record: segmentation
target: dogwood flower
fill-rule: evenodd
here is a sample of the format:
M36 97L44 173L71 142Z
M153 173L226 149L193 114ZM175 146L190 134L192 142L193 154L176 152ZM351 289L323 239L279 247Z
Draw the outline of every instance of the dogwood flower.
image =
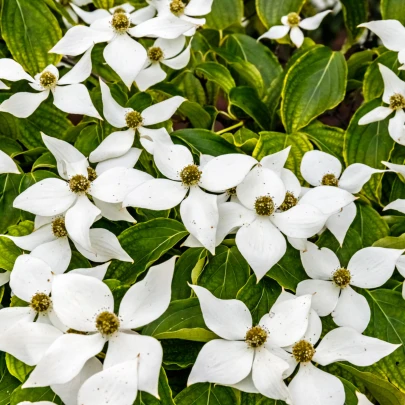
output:
M135 111L131 108L126 108L119 105L112 96L110 90L106 84L100 80L103 104L103 112L106 119L111 125L117 128L129 127L124 131L118 131L111 134L90 154L89 158L90 162L94 163L122 156L128 152L132 146L135 138L136 131L138 131L141 137L147 138L147 144L151 143L155 139L164 142L172 143L166 129L150 129L144 126L154 125L170 119L177 109L185 100L183 97L177 96L151 106L141 112ZM170 139L167 142L166 138Z
M251 314L243 302L236 300L226 300L218 299L205 288L193 285L191 286L199 299L205 323L209 328L221 338L212 340L205 345L200 352L189 376L188 385L201 382L207 382L232 386L246 392L259 392L267 397L292 403L287 388L283 382L284 374L289 368L289 363L277 355L282 351L280 347L291 345L305 334L308 326L308 320L311 303L311 296L299 297L273 305L269 313L263 316L257 325L253 325Z
M259 37L259 40L263 38L276 39L280 39L284 37L290 32L290 38L297 48L301 47L303 43L304 39L304 35L300 28L307 30L313 30L317 29L320 25L325 16L332 12L332 10L327 10L314 15L316 16L311 17L301 20L300 16L296 12L292 12L287 15L282 17L281 21L283 25L271 27L266 33Z
M397 261L405 250L373 247L367 247L356 252L350 260L346 268L341 266L339 259L333 251L327 248L319 248L311 242L307 242L306 251L301 252L301 260L306 272L312 279L300 282L297 287L297 295L313 294L312 306L321 317L331 314L337 326L348 326L362 333L366 328L370 320L370 309L365 297L353 290L351 286L366 288L376 288L382 286L393 275Z
M106 372L101 379L92 379L89 389L92 393L98 383L98 391L108 394L112 390L120 399L120 405L132 404L135 399L137 390L145 391L158 397L158 380L162 359L162 349L160 343L152 337L140 335L132 331L157 319L169 306L171 294L171 283L174 271L175 257L161 264L151 267L143 280L135 284L127 291L120 304L118 315L114 314L114 298L107 285L93 277L76 274L55 275L52 287L53 309L62 323L78 332L63 335L52 344L24 384L24 388L47 386L53 384L63 384L73 379L80 371L87 360L102 351L104 345L108 341L108 348L103 368ZM129 362L124 368L117 367L121 370L120 379L125 379L127 385L117 387L114 380L118 377L114 367ZM85 383L78 397L86 397ZM105 404L102 400L97 404ZM95 402L85 402L91 404Z
M379 68L384 82L384 88L383 99L384 103L389 104L389 107L381 106L376 108L365 115L358 122L359 125L364 125L383 120L394 112L395 112L394 117L389 120L388 130L391 137L396 142L402 145L405 145L405 114L404 110L405 106L405 82L400 79L397 75L384 65L379 64Z
M213 0L191 0L186 3L181 0L150 0L149 4L156 8L158 14L157 17L150 19L130 29L130 34L136 37L144 37L146 36L156 38L174 39L182 35L191 36L195 33L197 28L205 24L205 18L196 18L207 14L211 12Z
M27 80L32 88L38 91L37 93L25 92L16 93L6 100L0 106L0 111L9 113L20 118L26 118L31 115L48 96L51 92L53 96L53 104L60 110L70 114L80 114L102 119L92 102L88 91L85 85L81 83L88 78L91 73L91 57L90 53L86 53L83 57L70 71L60 78L58 69L52 65L47 66L44 70L33 78L25 72L21 65L12 59L4 58L0 60L0 78L12 81Z
M190 54L191 40L188 46L184 50L185 40L185 36L180 36L176 39L169 40L158 38L153 45L153 46L148 49L148 58L145 67L136 77L135 81L140 91L145 91L150 87L164 80L167 75L160 65L161 63L173 69L178 70L186 67L190 59Z
M9 173L20 174L20 173L17 166L14 161L11 157L1 150L0 151L0 174Z
M364 184L369 181L372 175L376 173L383 173L384 170L375 169L363 164L357 163L350 165L342 172L342 166L340 161L336 157L321 151L315 150L305 153L301 163L301 173L304 179L311 185L315 187L324 186L334 186L353 194L360 192ZM354 201L340 211L331 215L327 220L325 225L342 245L348 230L356 215L357 210ZM304 196L304 201L310 203L309 196ZM317 203L311 199L312 204Z

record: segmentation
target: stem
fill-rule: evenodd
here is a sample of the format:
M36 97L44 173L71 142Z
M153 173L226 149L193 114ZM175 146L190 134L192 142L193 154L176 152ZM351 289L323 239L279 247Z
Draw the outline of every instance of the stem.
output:
M237 128L242 126L244 125L244 121L241 121L236 124L230 127L224 129L215 133L218 135L222 135L222 134L230 131Z

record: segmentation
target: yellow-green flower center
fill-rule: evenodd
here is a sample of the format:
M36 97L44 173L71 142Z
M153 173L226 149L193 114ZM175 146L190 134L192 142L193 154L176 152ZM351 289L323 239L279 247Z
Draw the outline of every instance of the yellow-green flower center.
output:
M190 187L188 186L193 186L198 184L201 178L202 173L199 169L197 165L192 164L183 168L181 172L180 173L180 178L183 184L184 185Z
M48 71L46 71L42 73L39 79L40 85L45 89L50 89L54 87L56 85L57 81L57 77L52 73Z
M135 129L142 125L143 121L142 114L136 111L130 111L132 112L128 112L125 117L127 126L130 128Z
M32 297L30 305L33 310L38 313L43 313L45 312L50 308L52 303L51 299L48 294L42 293L37 293Z
M390 97L390 108L393 110L397 110L404 109L405 107L405 98L402 94L396 93Z
M120 322L118 318L114 313L106 311L104 311L97 316L96 321L96 327L101 334L107 336L109 336L113 334L118 331L120 324Z
M333 186L337 187L338 185L338 180L334 174L327 174L323 176L321 183L323 185L329 186Z
M232 187L234 188L231 188L227 190L226 189L226 193L229 195L227 196L235 196L237 192L236 191L236 187Z
M256 199L254 206L257 215L264 216L268 216L272 215L275 209L275 207L272 198L269 196L261 196Z
M183 13L186 6L186 5L183 1L179 0L172 0L172 2L170 4L170 10L173 14L178 15Z
M301 340L294 345L292 351L293 356L297 362L303 363L311 361L315 353L315 349L311 343L305 340Z
M156 62L158 62L164 59L164 54L161 48L159 47L150 47L148 51L148 57L151 61Z
M62 217L58 218L57 218L53 221L52 222L52 229L53 235L59 238L64 237L66 237L68 233L67 232L65 225L65 219Z
M111 24L114 30L118 33L125 33L128 29L130 26L130 19L125 13L119 12L114 14L112 18Z
M298 14L294 12L287 14L287 19L289 26L293 27L298 26L299 23L301 19L300 18Z
M298 201L298 200L291 192L287 192L285 198L283 202L279 208L283 211L286 211L293 207L297 205Z
M261 346L266 342L268 334L266 330L259 326L254 326L246 333L245 340L249 347L256 348Z
M351 279L351 274L349 270L344 268L340 268L334 272L332 276L332 280L338 287L343 288L347 287L350 283Z
M79 174L72 177L69 182L69 186L71 191L78 194L81 193L86 193L89 189L91 185L91 182L84 176Z
M97 175L96 170L89 166L87 169L88 176L88 180L91 182L93 182L97 177Z
M125 9L121 7L119 7L114 10L114 14L125 13L126 13Z

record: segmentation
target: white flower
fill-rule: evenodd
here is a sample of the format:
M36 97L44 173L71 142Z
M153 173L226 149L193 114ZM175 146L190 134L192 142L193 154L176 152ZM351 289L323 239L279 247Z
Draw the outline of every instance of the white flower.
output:
M66 383L78 374L87 360L101 352L106 342L108 342L108 349L104 363L102 378L97 377L91 378L84 384L79 393L79 403L84 403L84 398L88 398L93 391L104 392L107 399L109 390L120 398L120 405L132 404L135 399L137 390L145 391L158 397L158 380L162 359L162 349L160 343L152 337L140 335L132 331L157 319L169 306L171 294L171 285L174 269L175 257L168 261L150 268L145 278L131 287L124 296L119 307L118 316L114 312L114 298L109 288L101 281L94 278L77 274L65 274L54 277L52 292L53 308L62 323L81 334L72 333L61 336L52 344L24 384L24 388ZM121 387L116 385L117 374L115 365L121 372L119 379L123 379L128 383ZM106 403L97 396L98 402L85 401L86 405L96 403L100 405ZM138 378L134 378L138 371ZM125 364L122 369L119 365Z
M226 300L218 299L203 287L191 286L198 297L205 322L208 327L222 339L213 339L203 347L199 354L188 379L188 384L207 382L232 386L246 392L258 392L267 397L282 400L291 403L288 391L283 381L284 375L290 368L289 363L279 356L286 357L280 347L289 346L304 335L308 327L308 321L311 304L311 296L301 297L277 303L271 308L270 312L262 317L258 325L253 325L251 314L243 302L236 300Z
M184 50L185 42L185 38L183 35L171 40L158 38L152 46L148 50L148 59L144 68L137 76L135 81L140 91L145 91L150 87L164 80L167 75L160 65L161 63L173 69L178 70L184 68L189 63L190 57L191 40L188 46Z
M280 39L287 35L290 31L290 39L296 46L298 49L303 43L304 39L304 35L300 28L307 30L314 30L318 28L326 15L332 12L332 10L327 10L308 18L302 20L296 12L292 12L287 15L282 17L281 21L283 25L279 26L274 26L268 31L259 38L259 40L263 38L276 39Z
M25 72L21 65L12 59L4 58L0 60L0 78L12 81L27 80L32 88L38 91L38 93L23 92L14 94L0 105L0 111L9 113L20 118L26 118L32 114L39 106L43 101L47 99L51 92L53 95L53 104L59 109L67 113L85 115L97 118L102 119L92 103L89 93L85 85L81 83L88 78L91 73L91 56L89 51L83 57L71 70L60 79L58 69L52 65L47 66L44 70L33 78Z
M1 150L0 151L0 174L9 173L20 174L20 173L17 166L14 161L11 157Z
M158 16L142 23L130 29L131 36L140 37L147 36L157 38L173 39L182 35L193 36L197 28L205 24L205 18L196 18L207 14L211 12L213 0L191 0L186 3L181 0L150 0L149 3L157 9Z
M333 321L339 326L346 326L351 327L361 333L365 330L370 320L370 309L366 299L351 288L351 286L366 288L377 288L387 282L394 272L397 261L405 250L369 247L360 250L353 255L346 268L342 267L338 258L334 252L327 248L319 249L315 244L308 242L306 251L301 253L301 260L305 270L312 280L304 280L297 285L297 295L313 294L312 306L320 316L326 316L332 313Z
M79 20L77 15L71 6L78 6L80 7L93 3L93 0L56 0L66 11L72 19L74 22L78 23ZM65 17L63 17L63 21L66 27L69 28L73 26L69 23Z
M59 174L64 180L53 178L45 179L33 185L18 196L14 201L13 206L40 216L53 217L64 213L64 222L65 228L70 237L82 248L95 255L98 251L93 249L89 233L90 228L102 211L89 201L88 194L104 203L117 204L121 202L127 194L143 182L152 178L148 173L122 167L115 167L104 172L99 176L90 168L87 159L75 148L66 142L42 134L42 138L45 144L56 158ZM115 208L111 206L104 209L106 210ZM128 255L126 261L131 261Z
M405 145L405 114L404 110L405 106L405 82L400 79L397 75L384 65L379 64L379 68L384 82L384 86L383 101L390 106L381 106L376 108L365 115L358 122L359 125L364 125L383 120L394 112L395 112L394 117L390 119L388 128L391 138L401 145Z
M304 179L311 185L315 187L324 186L334 186L353 194L360 192L364 184L369 181L372 175L376 173L383 173L384 170L375 169L363 164L357 163L350 165L342 172L342 166L340 162L336 157L321 151L314 150L305 153L301 163L301 173ZM337 213L332 212L325 225L342 245L348 230L356 215L356 207L353 201ZM307 196L304 195L303 200L308 203L318 205L317 201L312 198L315 195L311 194Z
M360 24L359 27L368 28L380 38L386 48L393 51L398 52L398 59L402 66L398 69L403 70L405 69L405 27L397 20L393 20L392 19L388 20L372 21L371 22Z
M119 105L112 96L109 88L105 83L100 80L103 104L103 112L106 119L111 125L117 128L122 128L127 127L127 130L114 132L107 137L89 156L90 162L94 163L123 156L128 152L133 145L136 131L138 131L141 137L141 144L148 150L153 151L153 143L155 139L165 143L172 143L168 134L164 128L158 129L149 129L148 126L163 122L171 118L178 108L185 100L183 97L177 96L151 106L141 112L135 111L131 108L126 108Z

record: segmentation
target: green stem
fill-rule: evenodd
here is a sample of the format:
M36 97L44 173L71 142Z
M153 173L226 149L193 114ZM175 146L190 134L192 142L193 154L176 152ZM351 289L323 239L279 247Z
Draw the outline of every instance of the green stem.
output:
M244 125L244 121L241 121L236 124L230 127L224 129L215 133L218 135L222 135L221 134L225 133L242 126Z

